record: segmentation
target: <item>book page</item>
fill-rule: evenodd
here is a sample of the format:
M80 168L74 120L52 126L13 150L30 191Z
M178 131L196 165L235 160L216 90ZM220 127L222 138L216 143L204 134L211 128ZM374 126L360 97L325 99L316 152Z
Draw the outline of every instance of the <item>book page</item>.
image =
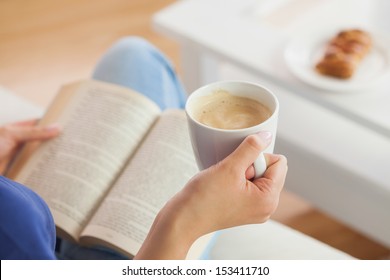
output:
M56 100L44 119L47 123L47 118L58 121L63 127L63 131L59 137L43 144L37 149L17 177L16 180L26 185L38 193L48 204L61 234L65 232L76 240L82 228L90 218L95 208L99 204L113 182L123 168L129 157L139 144L161 112L156 105L141 95L130 90L100 82L88 81L80 84L63 112L58 114L58 104ZM64 95L69 99L69 90L65 90L58 95L58 100L64 100ZM56 113L58 117L53 117Z
M95 214L82 234L81 242L85 244L92 243L94 238L104 240L117 250L130 256L137 253L147 234L158 212L171 197L182 188L198 170L193 154L188 131L186 117L183 111L174 110L164 112L132 159Z

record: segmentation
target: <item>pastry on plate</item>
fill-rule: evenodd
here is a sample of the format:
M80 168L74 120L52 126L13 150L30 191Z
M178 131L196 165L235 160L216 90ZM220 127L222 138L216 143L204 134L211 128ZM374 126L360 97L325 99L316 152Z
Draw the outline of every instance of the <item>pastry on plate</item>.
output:
M316 64L315 68L320 74L334 77L342 79L347 79L352 77L362 59L365 57L372 47L372 40L370 34L365 31L357 29L351 29L347 30L344 30L340 32L327 43L324 54L320 61Z

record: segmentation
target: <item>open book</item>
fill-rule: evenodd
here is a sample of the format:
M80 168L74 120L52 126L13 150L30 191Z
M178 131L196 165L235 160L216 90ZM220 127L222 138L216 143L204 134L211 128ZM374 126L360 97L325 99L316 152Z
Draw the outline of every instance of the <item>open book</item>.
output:
M162 112L157 105L146 97L127 88L92 80L87 80L64 86L55 98L41 122L45 124L57 122L63 126L63 133L58 137L42 144L29 144L25 146L8 172L7 176L33 189L47 202L54 217L58 235L83 245L91 246L96 245L110 247L131 258L137 253L147 234L158 212L169 199L184 186L187 181L198 171L189 139L185 113L181 110L169 110ZM211 237L205 236L196 241L186 258L198 258Z

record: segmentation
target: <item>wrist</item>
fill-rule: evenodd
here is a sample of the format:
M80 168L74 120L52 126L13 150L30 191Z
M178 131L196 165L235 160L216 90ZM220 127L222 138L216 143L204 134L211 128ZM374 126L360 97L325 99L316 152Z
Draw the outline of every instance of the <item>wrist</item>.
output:
M197 238L196 234L193 234L189 228L190 221L187 216L174 202L170 201L159 213L153 223L148 235L141 248L135 257L135 259L185 259L190 248L193 243Z

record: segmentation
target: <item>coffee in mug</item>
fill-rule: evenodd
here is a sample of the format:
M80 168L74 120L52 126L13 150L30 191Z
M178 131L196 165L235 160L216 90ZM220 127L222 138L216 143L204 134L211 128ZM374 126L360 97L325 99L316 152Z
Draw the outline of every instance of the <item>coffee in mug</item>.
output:
M194 105L194 118L202 124L215 128L232 130L230 129L239 129L251 127L261 123L268 119L272 114L271 110L259 101L250 98L234 95L225 90L217 90L217 91L207 96L201 96L196 101L197 105Z

